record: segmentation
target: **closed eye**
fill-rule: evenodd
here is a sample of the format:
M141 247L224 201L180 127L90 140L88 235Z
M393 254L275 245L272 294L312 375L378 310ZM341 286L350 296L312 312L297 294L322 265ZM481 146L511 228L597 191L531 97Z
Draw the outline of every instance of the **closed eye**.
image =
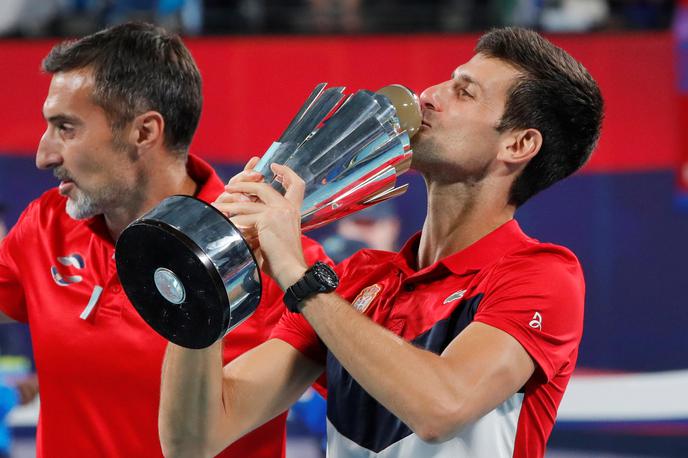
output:
M473 99L475 97L464 87L457 86L456 89L456 93L457 93L459 97L465 98L469 98Z
M460 89L460 94L467 97L473 98L473 95L470 93L465 89Z
M72 138L75 134L75 126L69 123L56 123L55 126L61 135L67 138Z

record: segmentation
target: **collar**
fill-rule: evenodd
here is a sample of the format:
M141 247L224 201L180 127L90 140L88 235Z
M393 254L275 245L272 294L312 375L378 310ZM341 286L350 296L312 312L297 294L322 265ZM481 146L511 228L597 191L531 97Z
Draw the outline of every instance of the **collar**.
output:
M199 187L195 197L209 203L213 202L224 190L224 183L220 178L215 171L209 164L199 157L193 154L189 154L187 165L187 170L192 179L197 183Z
M490 265L508 253L513 251L532 239L523 232L515 219L511 219L469 246L462 250L448 256L420 271L416 271L412 266L416 265L421 232L417 233L408 240L399 253L397 259L397 264L404 267L409 273L418 274L428 273L442 267L457 275L472 271L478 271Z

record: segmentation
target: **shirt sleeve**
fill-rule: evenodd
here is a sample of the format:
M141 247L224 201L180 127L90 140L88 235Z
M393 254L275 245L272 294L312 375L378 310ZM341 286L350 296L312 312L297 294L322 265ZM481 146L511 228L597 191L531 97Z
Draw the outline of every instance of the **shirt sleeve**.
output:
M32 246L27 236L38 211L38 203L34 200L22 214L17 222L0 244L0 310L11 318L21 322L28 322L28 317L19 268L16 261L19 256L26 256L26 247Z
M474 320L503 330L516 339L531 356L546 381L550 380L576 355L582 334L584 297L585 293L583 274L579 262L571 252L561 247L545 244L505 258L490 274L485 297L478 308Z

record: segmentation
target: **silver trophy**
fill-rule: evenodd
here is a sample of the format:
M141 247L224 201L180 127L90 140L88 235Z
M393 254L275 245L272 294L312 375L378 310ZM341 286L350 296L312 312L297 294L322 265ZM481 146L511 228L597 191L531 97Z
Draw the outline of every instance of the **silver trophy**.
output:
M261 300L261 280L257 262L242 234L224 215L208 204L190 196L171 196L123 230L117 242L115 259L119 276L126 294L143 319L156 331L171 342L189 348L203 348L212 344L251 315ZM302 231L307 231L403 193L407 186L397 186L397 177L409 168L411 160L410 138L420 126L421 118L418 100L414 93L400 85L387 86L376 92L360 90L346 97L343 87L327 88L322 82L313 91L279 139L270 146L255 168L272 187L283 193L283 188L270 169L272 163L286 164L306 182L305 195L301 210Z

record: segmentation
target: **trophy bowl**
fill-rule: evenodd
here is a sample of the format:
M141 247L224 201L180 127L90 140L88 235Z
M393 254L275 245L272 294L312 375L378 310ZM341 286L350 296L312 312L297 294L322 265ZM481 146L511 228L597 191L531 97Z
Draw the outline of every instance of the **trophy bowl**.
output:
M126 294L142 318L157 332L171 342L189 348L204 348L211 345L250 316L259 304L261 295L261 282L258 264L242 234L223 214L210 205L192 197L175 195L168 198L129 225L117 240L115 257L118 274ZM396 178L409 168L411 159L410 136L418 130L421 120L418 100L413 92L400 85L387 86L376 93L362 89L347 97L342 87L325 89L325 82L316 87L282 135L265 153L255 168L277 190L285 192L270 170L271 163L287 164L307 183L301 211L301 228L307 231L403 193L407 186L396 186Z

